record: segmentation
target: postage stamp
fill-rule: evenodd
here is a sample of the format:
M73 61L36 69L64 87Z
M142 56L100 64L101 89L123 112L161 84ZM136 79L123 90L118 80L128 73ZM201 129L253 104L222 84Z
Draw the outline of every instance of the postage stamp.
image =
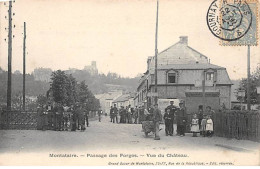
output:
M233 46L250 45L257 46L258 38L258 0L214 0L211 4L208 10L207 15L207 21L208 27L212 34L220 39L220 45L227 46Z

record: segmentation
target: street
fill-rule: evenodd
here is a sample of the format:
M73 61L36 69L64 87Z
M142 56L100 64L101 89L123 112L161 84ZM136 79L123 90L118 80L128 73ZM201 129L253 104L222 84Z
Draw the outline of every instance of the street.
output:
M217 137L208 138L200 137L191 137L191 134L186 134L186 137L172 136L165 136L163 125L159 126L163 129L160 132L161 140L154 140L152 134L147 138L144 137L140 124L113 124L108 117L103 117L102 122L94 121L90 121L90 127L87 127L86 132L54 131L22 130L0 130L0 164L11 164L15 159L9 160L7 156L15 154L20 160L20 165L27 164L25 160L21 160L21 157L30 157L34 154L34 163L43 163L47 165L44 161L49 159L49 153L75 153L79 155L89 153L101 154L112 153L123 153L127 155L120 156L126 161L137 160L138 158L134 157L130 158L125 156L132 154L136 154L148 160L155 159L154 157L158 157L158 153L166 155L168 160L171 159L193 163L195 160L203 162L229 162L235 165L255 165L255 162L259 161L259 143L250 141L242 140L229 139ZM94 161L88 160L74 160L79 164L97 164L96 160L100 160L102 157L94 157ZM102 158L102 160L97 163L102 165L107 165L110 159ZM52 161L51 164L60 164L62 158L55 158L55 161ZM193 161L189 161L188 157L192 157ZM63 160L64 166L67 161ZM175 157L177 153L179 157ZM166 158L158 158L162 160Z

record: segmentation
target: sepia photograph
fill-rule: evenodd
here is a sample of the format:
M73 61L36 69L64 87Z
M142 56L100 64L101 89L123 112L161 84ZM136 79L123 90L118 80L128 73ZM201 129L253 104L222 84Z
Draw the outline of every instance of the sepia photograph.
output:
M130 166L134 167L147 166L168 166L172 167L191 166L260 166L260 48L259 44L260 10L259 0L94 0L0 0L0 166Z

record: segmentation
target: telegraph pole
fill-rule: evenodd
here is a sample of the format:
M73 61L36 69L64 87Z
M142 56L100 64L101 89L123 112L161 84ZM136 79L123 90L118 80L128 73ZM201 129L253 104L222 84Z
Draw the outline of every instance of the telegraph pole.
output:
M157 47L158 33L158 14L159 4L158 0L157 1L157 7L156 22L156 26L155 41L155 91L154 89L155 93L155 104L159 103L158 102L157 86L157 59L158 51Z
M7 93L7 110L11 111L11 101L12 87L11 89L12 85L12 1L9 1L8 20L9 18L8 26L9 24L8 29L8 76Z
M23 109L25 112L25 85L26 69L26 22L24 22L24 31L23 46Z
M250 100L251 102L250 91L250 82L251 84L250 77L250 46L248 45L247 60L247 110L251 110L251 105Z

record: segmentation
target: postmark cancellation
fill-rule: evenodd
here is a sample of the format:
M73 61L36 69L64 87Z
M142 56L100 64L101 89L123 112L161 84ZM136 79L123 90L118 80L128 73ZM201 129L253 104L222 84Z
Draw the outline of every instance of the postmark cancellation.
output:
M259 32L258 34L259 20L259 4L257 0L214 0L211 4L208 10L207 15L207 21L208 27L212 34L220 39L220 45L227 46L245 46L243 45L258 46L258 38Z

